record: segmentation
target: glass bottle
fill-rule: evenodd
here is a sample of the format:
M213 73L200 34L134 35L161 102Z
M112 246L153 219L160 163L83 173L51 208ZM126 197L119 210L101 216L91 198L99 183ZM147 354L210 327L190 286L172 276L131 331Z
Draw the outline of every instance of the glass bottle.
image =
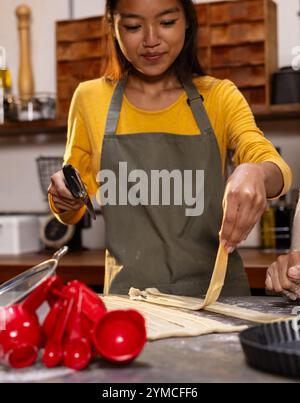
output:
M266 250L274 250L276 249L276 245L275 228L276 224L275 219L274 202L270 201L269 200L268 205L268 206L263 215L261 221L261 232L262 248Z
M9 104L11 102L12 84L11 75L6 65L6 53L5 48L1 47L0 48L0 124L4 124L5 117Z

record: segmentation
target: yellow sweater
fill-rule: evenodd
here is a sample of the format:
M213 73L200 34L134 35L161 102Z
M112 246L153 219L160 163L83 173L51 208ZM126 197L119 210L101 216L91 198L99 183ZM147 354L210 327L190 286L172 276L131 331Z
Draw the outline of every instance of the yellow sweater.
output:
M207 75L193 80L204 99L204 104L215 132L220 150L224 171L227 149L235 150L234 160L236 164L249 162L258 163L267 161L275 163L281 169L284 180L284 187L282 194L286 193L291 185L292 175L290 169L256 125L252 112L246 100L234 84L228 80L220 80ZM97 191L96 177L100 167L100 158L108 112L111 100L116 84L111 84L102 78L81 84L75 92L70 109L68 125L68 136L64 160L64 164L71 164L78 169L90 195L95 195ZM184 92L177 101L169 107L159 111L147 111L141 110L132 105L125 96L117 131L118 135L146 132L162 132L183 135L190 135L201 134L187 102L187 96ZM49 198L50 206L53 212L60 221L66 224L74 224L78 222L85 212L85 206L81 211L60 213L55 207L51 198Z

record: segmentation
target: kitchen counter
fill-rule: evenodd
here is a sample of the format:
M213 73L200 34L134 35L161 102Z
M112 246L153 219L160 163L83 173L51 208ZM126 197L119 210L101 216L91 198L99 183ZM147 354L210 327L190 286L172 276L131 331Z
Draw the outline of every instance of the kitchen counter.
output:
M104 284L104 251L92 250L94 251L69 252L61 261L58 268L58 273L62 278L64 282L76 279L90 285L95 285L100 286ZM277 259L279 253L267 253L261 250L255 249L241 249L240 251L248 276L251 289L265 289L265 281L266 271L269 265ZM51 257L51 252L41 252L43 253L27 254L19 256L0 256L0 284L8 280L33 266L38 264Z
M80 372L74 372L65 368L59 368L47 370L39 362L33 367L17 371L0 366L0 382L37 382L78 383L82 382L97 383L150 383L154 382L159 383L165 382L169 383L232 382L263 383L261 382L282 383L293 381L287 378L265 373L249 368L246 363L237 334L229 334L219 335L215 334L199 337L167 339L148 343L140 357L133 363L122 368L106 362L100 358L96 359L87 370ZM223 299L222 302L240 305L244 307L270 313L285 314L290 314L293 306L288 304L280 298L260 297L245 297L239 299L229 298ZM227 318L222 316L205 313L194 313L223 321L224 323L241 324L249 323L240 320Z

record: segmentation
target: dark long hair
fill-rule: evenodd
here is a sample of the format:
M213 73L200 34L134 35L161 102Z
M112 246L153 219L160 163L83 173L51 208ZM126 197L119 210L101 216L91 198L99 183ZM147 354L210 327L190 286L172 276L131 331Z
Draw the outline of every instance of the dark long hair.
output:
M184 46L180 54L174 63L174 66L178 79L182 81L190 80L195 76L203 76L205 73L198 59L197 52L197 40L198 22L195 7L192 0L180 0L184 9L188 27L186 34ZM130 63L123 54L121 50L118 42L113 33L114 14L119 0L106 0L106 6L105 19L109 30L107 55L108 53L109 56L104 74L107 79L114 80L119 80L125 76L129 71L131 67Z

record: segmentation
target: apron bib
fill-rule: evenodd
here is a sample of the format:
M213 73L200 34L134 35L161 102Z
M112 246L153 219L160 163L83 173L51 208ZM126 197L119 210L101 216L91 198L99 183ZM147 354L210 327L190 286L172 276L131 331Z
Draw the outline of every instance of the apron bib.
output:
M173 172L175 170L184 176L184 172L193 171L192 182L195 197L196 183L196 171L204 171L204 212L198 216L188 216L185 211L194 207L186 204L183 196L183 205L175 205L173 194L175 185L171 185L171 205L151 205L151 185L148 186L149 204L131 205L103 205L102 210L106 226L106 246L109 253L123 268L111 284L110 293L117 294L128 294L130 287L141 289L158 288L162 293L198 297L205 295L210 282L219 244L219 232L221 227L223 214L222 203L225 187L218 144L200 95L193 83L184 83L183 86L189 98L188 102L202 134L189 136L157 132L122 135L116 134L125 89L126 81L120 81L114 91L108 116L102 151L101 170L111 170L119 180L119 163L126 163L128 174L134 170L144 170L150 180L153 170ZM249 295L249 287L239 254L235 252L229 256L228 272L222 295L227 296ZM135 183L129 183L122 193L131 191Z

